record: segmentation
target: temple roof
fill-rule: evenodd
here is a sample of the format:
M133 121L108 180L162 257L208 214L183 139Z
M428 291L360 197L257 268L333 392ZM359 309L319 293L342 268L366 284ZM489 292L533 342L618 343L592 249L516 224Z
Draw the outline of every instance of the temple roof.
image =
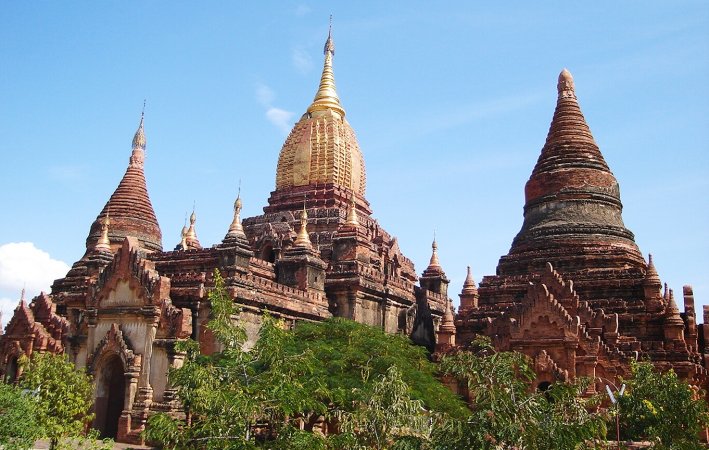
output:
M581 111L576 95L573 78L566 68L559 75L557 87L558 99L545 144L525 188L524 224L514 240L509 255L501 260L498 270L501 274L522 273L532 267L539 269L549 260L562 269L619 268L631 266L645 270L645 263L634 241L634 235L623 224L619 187L616 179L606 163ZM584 255L596 254L592 259Z
M132 152L127 169L118 186L93 223L86 241L87 250L93 249L101 237L104 218L110 214L110 227L108 235L112 247L117 248L128 235L138 238L141 246L148 251L162 251L161 232L148 194L144 172L144 162L146 141L144 131L144 119L141 115L141 120L132 142Z
M354 132L345 118L345 110L341 105L336 89L332 64L334 53L334 43L330 31L324 48L325 60L319 88L312 103L306 112L294 126L280 152L276 178L276 190L280 191L299 186L327 184L334 184L351 190L364 197L366 181L364 161Z
M332 38L331 26L327 38L324 48L324 53L325 57L324 66L319 87L312 104L308 108L306 113L313 113L317 111L333 110L340 114L344 119L345 114L345 110L340 104L339 97L336 90L334 75L332 68L332 61L335 51L334 42Z

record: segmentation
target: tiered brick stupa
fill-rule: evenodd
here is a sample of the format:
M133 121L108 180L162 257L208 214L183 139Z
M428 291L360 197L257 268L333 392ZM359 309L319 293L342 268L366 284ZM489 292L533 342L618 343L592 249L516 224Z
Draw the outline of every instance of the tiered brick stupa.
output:
M601 384L620 375L626 375L630 359L647 357L664 369L671 367L684 378L700 384L707 376L697 349L697 332L691 288L686 286L685 314L680 314L671 291L661 292L661 283L651 259L646 263L634 241L634 236L624 225L618 184L595 142L578 104L571 74L563 69L558 80L558 101L544 147L525 189L524 222L507 255L500 257L496 275L484 277L476 293L472 277L461 292L461 307L456 321L459 343L469 343L476 334L489 335L499 349L521 351L534 359L540 384L586 375Z
M134 236L139 240L140 246L149 251L162 251L162 234L148 194L144 170L146 138L144 132L144 116L141 120L132 142L132 152L127 169L118 186L92 225L86 241L87 252L93 249L101 234L103 220L110 216L111 224L109 235L111 245L114 250L120 247L126 236Z

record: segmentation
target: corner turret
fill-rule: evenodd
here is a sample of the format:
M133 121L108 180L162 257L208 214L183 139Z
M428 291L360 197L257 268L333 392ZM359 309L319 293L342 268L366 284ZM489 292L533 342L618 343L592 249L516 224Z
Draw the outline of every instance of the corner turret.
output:
M684 322L681 317L679 310L674 298L673 289L669 290L668 304L665 313L664 328L663 326L665 342L671 345L684 345Z
M452 302L448 301L446 306L442 321L437 333L436 352L439 353L444 352L455 347L456 343L456 330L454 318L454 308Z
M248 272L249 268L249 260L253 256L253 252L243 228L240 215L243 204L240 195L240 188L234 203L233 219L230 225L227 233L218 248L220 259L220 266L224 269L234 268L243 273Z
M460 294L459 293L460 301L460 314L478 308L478 303L479 297L477 287L472 275L471 267L467 265L467 275Z
M661 293L662 285L660 278L654 264L652 255L650 253L648 260L645 276L642 283L646 307L649 312L660 312L664 306L663 298Z
M432 253L428 267L424 271L419 280L421 287L430 291L441 295L447 298L447 293L448 285L450 281L447 277L440 264L437 252L438 247L435 237L432 243Z
M300 228L297 237L292 246L284 250L282 257L277 261L276 265L277 281L282 284L300 289L305 291L312 290L322 293L325 293L325 270L328 266L321 258L318 252L313 248L307 231L308 217L307 210L304 208L301 214L300 223Z

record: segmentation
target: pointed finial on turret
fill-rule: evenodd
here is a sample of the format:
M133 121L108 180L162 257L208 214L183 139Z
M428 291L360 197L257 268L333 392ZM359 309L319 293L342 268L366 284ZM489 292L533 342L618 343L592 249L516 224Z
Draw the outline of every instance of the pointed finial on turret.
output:
M186 250L188 249L187 238L188 229L186 225L184 225L181 231L181 241L178 247L182 250Z
M454 322L454 307L451 301L447 301L447 307L445 312L444 313L442 325L446 326L451 326L455 327Z
M106 216L104 218L101 225L101 236L97 242L95 246L95 250L103 252L111 252L110 241L108 235L110 220L109 213L110 215L110 210L107 210Z
M335 51L334 41L332 37L332 25L331 21L327 39L324 48L324 53L325 57L323 70L319 87L312 104L308 107L307 112L312 114L313 112L331 110L337 112L344 118L345 112L340 104L339 97L336 91L333 69L332 68L332 61Z
M324 50L323 52L325 56L329 51L334 57L335 52L335 48L334 43L332 37L332 13L330 16L329 22L329 26L328 37L324 46Z
M139 148L144 150L146 145L146 140L144 132L144 122L145 100L144 103L143 110L141 113L141 117L140 121L139 126L135 134L133 139L132 144L133 149Z
M21 304L24 304L25 302L25 298L26 290L24 285L21 291L21 296L20 300Z
M240 212L242 208L242 201L240 198L240 187L241 181L239 181L239 185L237 197L234 203L234 214L232 222L230 225L226 238L227 237L245 236L243 228L240 217Z
M187 229L185 238L186 242L188 248L193 249L201 249L201 245L197 237L195 224L196 222L196 211L195 213L196 201L193 205L193 210L190 216L189 221L190 223Z
M660 285L661 281L658 273L655 267L653 260L652 254L649 254L648 262L646 268L645 282L646 284L650 283L654 285Z
M429 264L428 268L438 268L440 267L440 263L438 258L437 251L438 248L436 240L435 232L434 230L434 235L432 245L432 253Z
M462 313L474 309L478 309L478 299L479 299L477 287L472 274L470 266L467 266L467 275L460 294L459 293L460 301L460 307L459 311Z
M573 77L569 71L565 67L559 75L558 82L557 86L559 99L564 98L572 98L576 99Z
M353 192L350 199L350 204L348 210L346 222L347 226L348 225L358 226L358 219L354 194Z
M669 300L669 295L668 284L666 283L664 283L664 290L663 297L665 300Z
M188 231L187 220L187 213L185 213L185 217L183 226L180 233L181 239L180 243L176 246L175 250L188 250L189 246L187 240Z
M674 298L673 290L671 288L669 291L669 296L667 309L665 314L667 318L672 320L675 322L682 322L680 314L679 309Z
M467 266L467 275L463 285L463 289L462 292L465 293L470 293L477 290L476 284L474 280L470 266Z
M436 352L440 353L448 351L455 346L456 340L456 331L453 305L451 301L446 301L446 305L437 335Z
M187 234L189 238L193 238L196 237L195 225L196 221L196 214L194 208L189 218L189 222L190 224L188 229Z
M296 239L294 243L295 246L307 247L311 246L309 235L307 231L308 216L306 208L306 200L304 199L303 209L301 214L300 221L300 228Z

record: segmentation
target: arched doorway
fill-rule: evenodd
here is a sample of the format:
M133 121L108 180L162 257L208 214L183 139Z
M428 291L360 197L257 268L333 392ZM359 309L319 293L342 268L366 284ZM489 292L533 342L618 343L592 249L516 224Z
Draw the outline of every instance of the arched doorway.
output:
M97 378L94 427L98 430L102 438L117 438L118 422L124 408L125 396L125 378L123 364L118 356L115 355L108 358L101 366L97 374Z
M9 361L7 365L6 370L5 382L10 383L16 383L18 378L18 359L16 356L12 356Z
M271 244L267 244L262 250L260 259L273 263L275 263L275 252L272 245Z
M538 384L537 389L538 391L543 393L544 392L548 391L551 388L552 384L551 382L547 381L543 381Z

